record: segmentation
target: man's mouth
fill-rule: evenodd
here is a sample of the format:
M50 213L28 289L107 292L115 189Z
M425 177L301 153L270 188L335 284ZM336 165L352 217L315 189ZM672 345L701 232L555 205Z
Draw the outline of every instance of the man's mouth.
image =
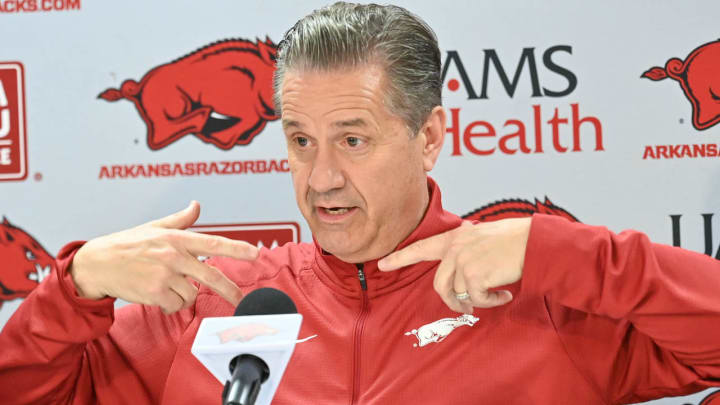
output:
M348 212L351 209L348 207L333 207L327 208L323 207L322 209L327 213L331 215L340 215Z
M357 209L357 207L339 206L317 206L316 209L317 214L320 219L325 222L340 222L351 216Z

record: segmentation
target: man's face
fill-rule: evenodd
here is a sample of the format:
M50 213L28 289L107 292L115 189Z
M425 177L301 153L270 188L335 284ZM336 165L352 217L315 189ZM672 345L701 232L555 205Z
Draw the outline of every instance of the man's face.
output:
M385 106L384 75L381 69L372 64L357 69L328 72L286 72L281 90L283 127L288 145L288 155L298 205L316 239L322 248L347 262L357 263L379 258L388 254L416 227L423 215L428 201L425 170L423 166L424 136L410 137L402 119L391 114Z

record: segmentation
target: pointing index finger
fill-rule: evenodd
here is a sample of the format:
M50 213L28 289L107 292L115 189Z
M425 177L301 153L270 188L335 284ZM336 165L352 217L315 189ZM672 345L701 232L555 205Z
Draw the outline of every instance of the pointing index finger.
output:
M200 283L208 287L214 291L220 296L235 306L239 303L242 297L242 293L240 289L237 285L218 269L212 266L200 262L192 257L188 257L181 269L182 273L191 277Z
M450 239L454 230L450 231L435 235L425 239L417 241L385 257L378 262L378 266L381 271L391 271L423 261L441 260L444 256Z
M259 252L258 248L244 241L235 240L220 236L188 231L180 231L182 234L182 243L186 250L194 256L221 256L244 260L253 260L257 258Z

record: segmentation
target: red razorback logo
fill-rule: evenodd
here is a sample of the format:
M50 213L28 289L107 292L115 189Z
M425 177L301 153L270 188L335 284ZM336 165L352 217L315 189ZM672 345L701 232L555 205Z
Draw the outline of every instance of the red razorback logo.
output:
M54 265L54 258L30 235L22 229L11 224L4 217L0 227L0 307L2 306L2 302L25 297L50 273Z
M258 323L249 323L240 325L218 332L217 334L222 344L232 341L247 342L252 340L257 337L277 334L278 330L264 324Z
M699 404L700 405L720 405L720 391L715 391L703 399Z
M535 213L554 215L563 217L573 222L579 222L577 218L564 209L555 205L546 197L544 203L536 199L534 204L529 201L521 199L510 199L493 202L469 213L463 216L463 218L471 221L488 222L510 218L518 218L531 216Z
M720 68L720 40L700 45L688 55L684 61L677 58L672 58L667 61L665 67L653 67L643 73L642 77L657 81L662 80L668 77L679 82L686 96L693 106L693 126L698 130L703 130L712 127L720 121L720 76L717 72Z
M147 127L147 144L153 150L160 149L188 134L193 134L202 140L225 150L238 145L247 145L263 130L267 122L278 119L274 111L272 78L275 68L277 46L268 38L264 42L257 40L253 42L241 39L225 40L208 45L172 62L153 68L138 82L132 79L124 81L119 89L107 89L97 97L112 102L125 98L133 102Z

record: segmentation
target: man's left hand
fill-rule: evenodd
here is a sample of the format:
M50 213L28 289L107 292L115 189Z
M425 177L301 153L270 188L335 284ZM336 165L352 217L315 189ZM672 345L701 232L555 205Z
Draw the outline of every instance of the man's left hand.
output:
M521 279L526 247L530 229L531 217L507 219L493 222L473 224L467 221L457 228L414 243L383 258L377 265L383 271L390 271L423 261L441 260L434 279L434 289L451 309L458 312L472 313L473 307L488 308L504 305L512 300L512 295L508 290L490 291L490 289L514 283ZM468 299L458 299L457 295L466 292L470 295Z

